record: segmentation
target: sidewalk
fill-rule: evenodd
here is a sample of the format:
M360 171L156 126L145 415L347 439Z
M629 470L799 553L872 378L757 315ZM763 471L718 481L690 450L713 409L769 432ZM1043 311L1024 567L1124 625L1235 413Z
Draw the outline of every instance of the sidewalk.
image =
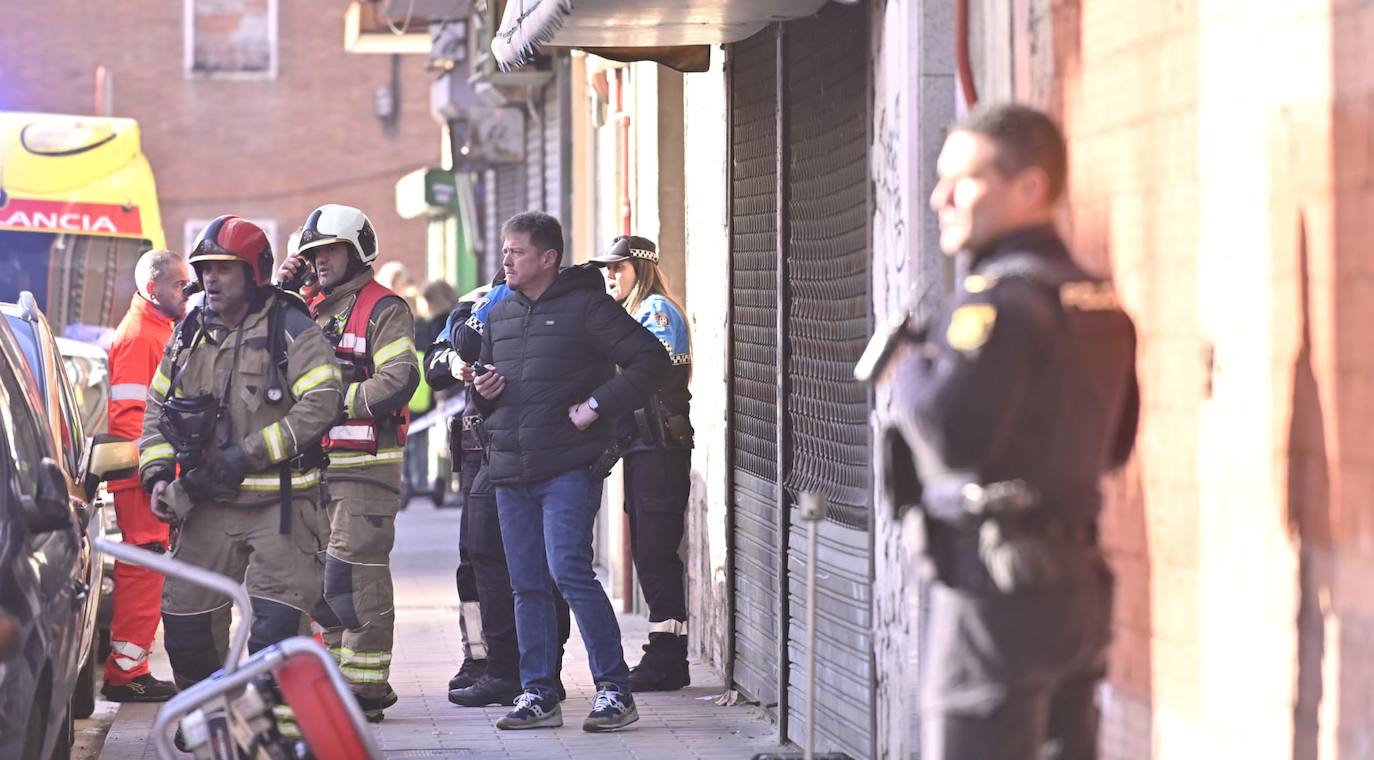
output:
M679 692L636 695L641 721L625 731L599 735L585 734L580 727L594 693L585 652L576 633L570 639L563 675L569 698L563 705L565 725L560 729L513 732L498 731L493 724L508 708L463 709L447 702L446 683L461 661L454 575L459 511L433 509L427 501L417 500L400 515L393 569L397 600L397 630L391 683L402 698L374 728L385 757L406 760L437 758L692 758L710 759L747 758L758 752L777 749L774 727L755 706L717 707L711 700L724 689L711 666L692 666L693 686ZM139 760L157 757L148 739L157 706L127 705L120 708L100 756L105 760ZM636 662L648 625L642 616L621 616L627 661ZM160 678L169 675L160 641L154 649L164 660L153 665Z

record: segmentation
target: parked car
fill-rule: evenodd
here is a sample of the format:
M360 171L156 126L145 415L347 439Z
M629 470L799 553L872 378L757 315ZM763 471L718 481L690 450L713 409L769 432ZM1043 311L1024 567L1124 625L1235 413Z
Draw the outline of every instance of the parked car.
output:
M57 337L56 343L72 387L85 434L100 440L108 428L108 408L110 388L109 360L107 352L97 345L67 338ZM113 615L114 569L114 557L102 554L103 570L97 624L96 668L91 675L97 678L101 665L109 654L111 643L110 629ZM112 497L101 482L94 498L101 506L98 510L102 524L104 536L107 540L120 541L121 533L117 523Z
M85 432L90 437L107 431L110 382L108 353L100 346L57 336L56 344L75 395L75 399Z
M0 757L33 760L69 757L72 737L73 694L84 660L89 656L95 609L92 588L99 583L100 563L93 560L89 529L100 521L93 518L84 495L87 489L66 469L70 454L58 446L63 434L53 430L47 404L8 318L0 321Z
M36 383L41 404L39 411L44 415L54 448L54 459L61 467L82 526L83 538L103 535L102 503L84 491L83 474L90 444L86 436L81 410L54 335L31 293L23 291L17 304L0 304L0 310L19 348L30 376ZM83 582L94 592L86 594L79 640L79 676L71 693L73 718L88 718L94 711L96 689L101 666L97 628L104 578L104 561L93 561ZM91 554L87 545L85 555Z

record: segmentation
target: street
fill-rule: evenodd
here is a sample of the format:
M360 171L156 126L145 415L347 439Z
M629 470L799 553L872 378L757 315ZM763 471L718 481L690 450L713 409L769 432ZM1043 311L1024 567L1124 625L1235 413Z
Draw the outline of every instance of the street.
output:
M374 728L387 758L622 758L747 758L758 752L777 748L774 727L755 706L717 707L713 700L724 688L710 667L693 666L693 686L676 693L636 695L641 721L621 733L590 735L580 729L581 718L589 709L594 690L579 636L571 637L563 675L568 691L563 728L520 732L499 732L493 725L507 708L459 708L447 702L446 683L461 661L454 576L459 509L436 510L426 500L415 500L398 518L397 543L392 555L397 611L396 642L391 681L401 699ZM78 722L78 747L73 756L80 759L129 760L157 757L149 734L156 711L156 705L115 705L101 701L92 720ZM621 616L627 661L637 661L646 626L643 616ZM160 677L170 677L160 640L155 646L154 672ZM114 719L101 743L101 724Z

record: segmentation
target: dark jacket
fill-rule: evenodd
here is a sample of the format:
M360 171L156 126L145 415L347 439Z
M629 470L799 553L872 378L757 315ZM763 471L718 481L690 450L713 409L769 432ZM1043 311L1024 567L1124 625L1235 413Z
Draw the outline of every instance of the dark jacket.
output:
M615 440L615 418L642 405L660 385L669 367L669 357L660 343L604 291L604 280L594 267L572 267L561 271L553 284L534 303L517 291L492 307L483 336L481 363L493 365L506 379L506 390L494 401L479 400L490 437L490 479L497 486L538 482L572 470L591 466ZM569 408L591 397L597 401L599 419L585 431L576 430L569 418Z
M971 274L954 294L954 304L931 337L935 352L906 366L898 382L908 396L919 433L934 456L921 473L929 482L938 469L968 472L982 484L1022 479L1037 491L1046 517L1095 520L1100 504L1098 481L1102 474L1125 463L1134 445L1139 404L1135 367L1136 335L1131 319L1119 307L1110 283L1093 277L1077 266L1053 228L1030 228L1003 237L974 261Z

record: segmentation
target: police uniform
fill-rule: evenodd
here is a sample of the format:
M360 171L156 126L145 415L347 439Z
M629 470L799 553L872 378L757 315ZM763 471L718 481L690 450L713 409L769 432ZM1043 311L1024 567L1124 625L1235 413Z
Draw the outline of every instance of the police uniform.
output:
M458 431L450 440L457 443L455 455L461 458L464 501L459 552L465 552L471 564L480 613L477 617L486 656L485 679L463 687L472 697L458 704L489 704L483 700L504 690L489 687L498 682L511 684L510 697L520 693L518 644L512 589L497 512L495 490L488 479L483 420L472 397L476 394L470 384L465 390L469 402L457 423ZM486 295L472 304L459 304L427 353L425 365L429 382L438 390L453 386L457 381L450 368L454 360L470 364L478 359L487 318L494 307L512 293L503 281L493 286ZM556 594L556 617L560 640L565 643L570 633L570 611L565 600ZM464 621L473 619L465 605ZM450 700L463 700L463 696L451 694Z
M389 560L395 537L395 517L400 508L403 451L408 416L406 406L420 380L414 344L414 320L408 306L401 298L375 281L371 267L364 267L357 275L327 293L321 293L311 305L312 315L333 343L339 364L346 367L343 417L324 436L323 447L329 458L329 531L324 578L324 603L315 612L316 621L324 627L324 639L369 717L396 700L389 682L395 615Z
M181 524L172 557L244 582L254 609L248 650L254 651L297 634L320 595L323 540L321 459L305 456L338 415L343 391L331 348L302 308L279 305L277 301L294 296L262 288L239 327L230 329L202 307L193 311L174 335L150 384L140 444L140 474L145 487L172 477L178 452L164 432L166 407L209 396L220 409L214 417L210 444L203 451L204 465L185 472L168 489L167 501L177 505ZM162 604L165 644L177 684L183 687L203 679L222 666L228 639L231 603L216 592L178 578L166 578ZM197 469L213 467L232 453L246 457L248 469L235 494L206 499L186 483ZM278 339L284 341L285 368L278 367L270 348ZM272 338L270 326L285 334Z
M977 255L948 312L921 351L904 365L896 383L899 406L912 412L900 422L920 475L928 554L936 576L931 599L930 637L923 696L923 758L1038 758L1043 746L1053 746L1063 758L1092 758L1096 751L1095 686L1105 672L1112 593L1112 577L1096 541L1100 476L1125 462L1133 446L1138 411L1134 327L1116 301L1111 286L1078 268L1052 227L1033 227L1004 236Z
M631 546L637 575L649 610L649 635L640 664L632 670L632 685L636 691L679 688L690 683L687 664L687 616L685 592L685 570L679 554L690 490L692 430L689 420L691 355L688 327L684 316L668 298L655 293L642 300L633 316L660 341L671 360L670 374L648 404L619 421L624 463L625 510L629 514Z
M458 468L463 509L460 520L459 561L455 576L460 605L460 632L464 649L464 667L468 669L467 678L457 678L450 682L450 689L462 688L476 682L485 671L487 664L487 649L483 630L477 574L471 558L472 529L470 519L474 510L468 508L474 483L483 465L484 453L479 430L480 418L472 398L475 392L469 385L462 389L464 406L462 413L450 420L448 442L451 461L455 462ZM430 352L439 364L430 364L437 370L439 382L444 385L452 385L452 363L458 358L451 345L452 324L463 324L471 315L473 305L481 300L489 289L484 287L465 296L449 316L431 344Z

